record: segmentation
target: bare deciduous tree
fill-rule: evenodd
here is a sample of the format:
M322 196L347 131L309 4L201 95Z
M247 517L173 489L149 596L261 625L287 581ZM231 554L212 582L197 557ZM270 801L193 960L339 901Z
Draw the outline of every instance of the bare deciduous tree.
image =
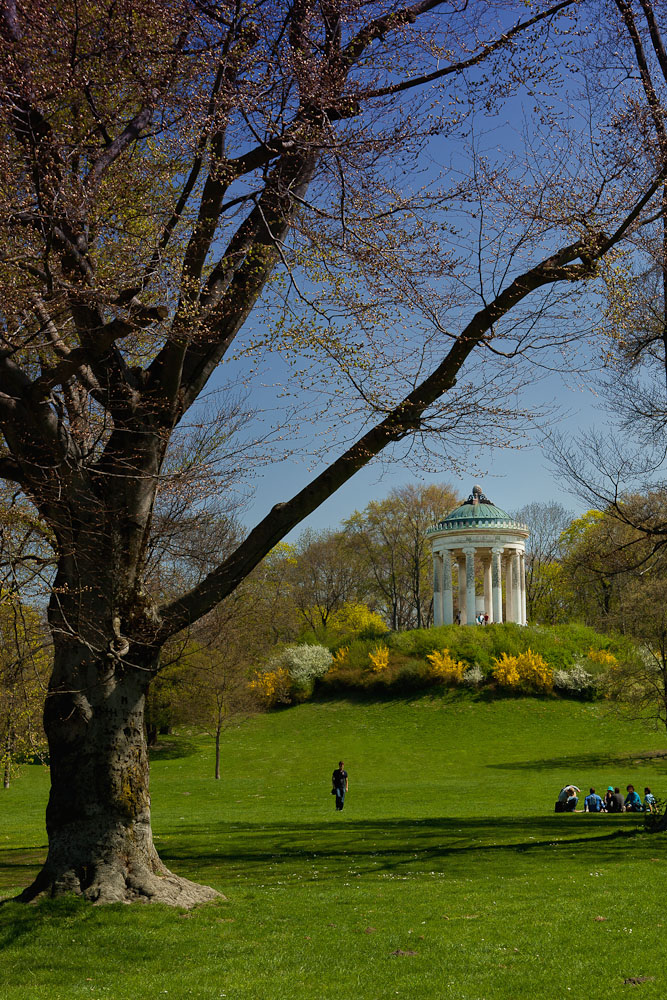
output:
M456 494L446 485L409 485L393 489L384 500L372 502L347 520L346 529L354 539L368 579L368 588L374 599L373 603L379 609L392 629L419 628L432 623L432 561L425 531L456 506Z
M363 599L366 583L360 572L353 543L345 533L333 531L318 532L306 531L301 535L293 552L292 569L289 575L291 587L291 598L302 622L313 630L326 626L332 613L341 608L346 601Z
M550 623L566 620L567 610L558 591L557 581L561 548L561 535L572 521L573 515L559 503L553 501L545 503L533 502L514 512L512 516L517 520L527 524L530 529L530 535L526 545L526 587L527 613L529 620Z

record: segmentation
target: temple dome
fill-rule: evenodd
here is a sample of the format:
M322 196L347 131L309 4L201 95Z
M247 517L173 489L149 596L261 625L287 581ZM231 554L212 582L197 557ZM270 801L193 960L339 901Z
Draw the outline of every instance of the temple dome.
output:
M468 528L490 528L495 527L527 529L526 525L514 519L506 512L492 503L483 493L481 487L476 485L465 502L453 510L441 521L427 532L455 531Z

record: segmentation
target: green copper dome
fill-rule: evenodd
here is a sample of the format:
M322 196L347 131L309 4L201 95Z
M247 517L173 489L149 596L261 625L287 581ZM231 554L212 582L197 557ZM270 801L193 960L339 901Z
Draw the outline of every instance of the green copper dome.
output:
M527 526L515 520L503 510L495 505L484 495L480 486L476 485L467 500L451 512L441 521L437 525L430 529L428 533L450 530L459 530L469 528L481 528L502 527L523 529L527 530Z

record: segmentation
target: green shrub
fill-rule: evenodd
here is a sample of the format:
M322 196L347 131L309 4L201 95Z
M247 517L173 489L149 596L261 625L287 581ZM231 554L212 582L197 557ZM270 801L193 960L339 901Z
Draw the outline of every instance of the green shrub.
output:
M590 650L605 650L620 659L631 654L632 642L622 637L603 635L586 626L577 623L557 626L520 626L513 623L503 623L486 626L445 626L391 634L385 640L391 649L423 659L430 653L448 648L453 658L466 661L471 668L476 663L487 677L491 674L494 660L504 654L516 656L530 649L538 654L555 670L570 670L580 657L586 658ZM601 665L590 664L589 671L596 674Z
M451 660L461 664L461 683L475 689L492 680L497 661L505 657L537 657L546 664L546 674L557 676L556 686L561 693L583 698L596 697L600 689L598 679L609 670L601 661L610 661L610 653L621 662L637 657L637 647L623 637L603 635L584 625L536 626L519 626L511 622L487 626L444 626L383 635L380 641L389 648L389 661L381 673L373 673L368 658L378 646L378 637L358 637L348 640L340 638L330 647L336 658L332 668L318 683L319 689L331 691L359 690L401 694L443 686L443 679L433 670L431 657L440 658L446 649ZM517 690L548 690L549 682L529 683L525 677ZM590 685L586 675L592 675L593 681Z
M398 696L408 696L434 688L438 687L442 688L442 680L422 663L415 660L403 658L403 662L398 668L392 680L390 688L391 694Z
M391 648L420 659L425 659L427 655L437 650L450 649L452 653L460 658L460 650L462 645L466 645L466 631L475 632L475 629L451 625L393 633L385 639ZM472 641L469 637L468 642Z
M348 659L349 665L357 669L358 671L363 672L369 669L369 655L377 645L376 639L356 639L350 642L349 647Z

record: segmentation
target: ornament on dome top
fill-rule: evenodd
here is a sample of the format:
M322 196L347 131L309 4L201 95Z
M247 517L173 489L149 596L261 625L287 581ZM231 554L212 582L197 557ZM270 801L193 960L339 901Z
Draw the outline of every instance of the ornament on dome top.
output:
M473 486L472 492L465 503L476 505L481 503L490 504L491 502L484 494L481 487L477 484Z

